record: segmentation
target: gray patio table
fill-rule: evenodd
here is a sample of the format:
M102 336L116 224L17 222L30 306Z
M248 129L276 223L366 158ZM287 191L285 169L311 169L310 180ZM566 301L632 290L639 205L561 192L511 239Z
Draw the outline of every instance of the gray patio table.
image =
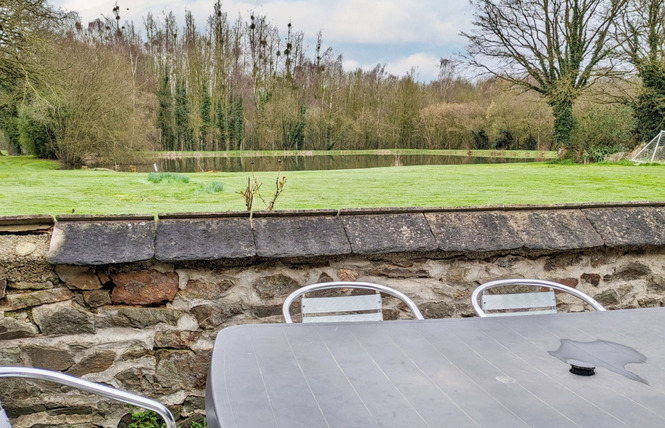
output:
M308 427L522 427L665 427L665 308L626 310L509 317L323 324L279 324L235 326L222 330L215 341L206 393L206 413L210 427Z

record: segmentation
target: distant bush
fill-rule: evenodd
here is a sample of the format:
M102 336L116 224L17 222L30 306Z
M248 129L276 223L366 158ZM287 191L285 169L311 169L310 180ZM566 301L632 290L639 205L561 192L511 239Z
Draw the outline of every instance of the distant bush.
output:
M632 137L635 121L630 108L626 105L614 104L598 104L590 100L581 99L576 106L577 129L573 136L573 145L581 155L583 162L599 162L604 160L606 155L622 152L630 152L635 143Z
M538 148L538 142L536 138L533 135L529 134L529 136L525 139L524 144L524 149L527 150L537 150Z
M485 150L489 149L489 139L484 129L481 129L477 132L472 130L473 142L473 148L479 150Z
M416 131L422 148L431 149L467 149L477 142L474 138L473 130L479 128L484 116L484 109L478 103L436 103L419 110Z
M223 187L224 187L223 183L221 182L214 181L201 186L200 189L202 192L209 193L217 193L223 191Z
M584 150L582 154L583 160L585 163L592 162L601 162L605 160L606 156L612 154L622 152L626 152L630 150L623 145L617 144L618 145L600 146L590 147Z
M16 122L19 135L19 142L21 146L21 152L27 154L33 154L38 157L44 159L55 159L55 154L51 143L54 139L54 135L51 128L25 114L21 114Z
M493 143L493 147L496 149L505 150L512 149L515 142L515 140L512 134L509 130L505 129L501 129L498 136Z
M665 166L665 163L655 162L648 162L646 163L641 163L638 165L643 166L652 166L661 167Z
M162 172L156 173L152 172L148 174L148 181L154 183L158 183L164 180L168 182L176 182L189 183L189 176L182 174L173 173L167 172Z
M630 160L626 159L622 159L615 162L608 161L604 161L598 162L598 165L606 165L625 166L634 166L636 163Z
M575 160L568 158L564 158L566 159L557 159L551 160L547 162L548 164L559 165L574 165L578 163L574 161Z

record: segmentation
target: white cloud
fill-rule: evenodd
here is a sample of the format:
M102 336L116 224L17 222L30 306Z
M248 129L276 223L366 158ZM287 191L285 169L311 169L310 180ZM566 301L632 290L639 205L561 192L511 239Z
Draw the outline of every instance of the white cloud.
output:
M460 30L469 25L471 18L469 6L462 0L412 0L408 2L400 0L256 0L252 1L222 1L222 8L233 22L240 13L246 20L250 11L267 16L268 21L281 28L285 28L287 22L292 22L294 27L309 36L315 35L319 30L323 31L325 39L335 42L368 43L376 44L409 43L447 44L457 38ZM133 2L117 0L52 0L52 3L65 9L78 11L84 22L93 20L101 15L112 16L112 8L118 3L122 20L127 18L139 25L146 14L151 11L157 17L164 11L173 11L181 24L185 9L191 11L199 26L204 26L207 18L213 11L213 2L209 0L178 1L174 0L138 0Z
M439 66L440 56L436 56L424 53L418 53L381 63L361 63L353 59L343 59L343 68L347 71L353 71L360 69L366 71L370 71L378 65L385 65L385 71L390 74L397 76L404 76L408 74L413 74L415 80L423 82L428 82L437 79L439 71Z
M456 38L461 28L459 24L470 20L467 3L457 0L440 1L423 0L407 1L399 0L321 0L319 1L277 1L269 2L257 9L275 23L292 21L295 28L301 29L307 34L314 34L320 30L324 32L324 38L333 42L384 44L397 43L422 43L445 44Z
M353 71L359 69L357 68L362 68L360 63L352 59L344 59L342 65L343 69L346 71Z
M435 56L423 53L417 53L391 62L387 64L386 69L389 73L399 76L405 75L413 71L417 80L428 81L435 79L438 75L439 70L438 63L439 65L440 56Z
M343 54L346 70L361 67L370 69L379 64L385 64L392 74L402 75L416 67L420 80L427 80L436 77L438 58L459 50L465 43L458 33L471 27L472 9L466 0L242 0L224 0L221 9L226 12L232 25L240 14L243 20L248 20L250 11L267 17L267 21L284 33L288 22L293 23L293 29L304 33L307 45L312 48L317 32L322 30L324 47L332 46L336 54ZM203 31L207 18L213 13L213 0L133 0L117 0L120 11L122 21L131 19L140 29L144 18L150 11L157 20L161 19L163 11L174 13L179 25L184 26L184 10L191 11L200 30ZM79 12L84 24L102 15L111 17L116 0L50 0L53 5Z

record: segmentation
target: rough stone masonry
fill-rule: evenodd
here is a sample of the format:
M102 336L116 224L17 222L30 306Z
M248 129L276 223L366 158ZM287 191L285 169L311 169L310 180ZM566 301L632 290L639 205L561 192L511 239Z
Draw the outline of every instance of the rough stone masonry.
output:
M168 405L184 427L203 418L205 381L213 342L220 329L236 324L282 322L281 305L287 294L301 286L317 282L339 280L375 282L391 286L412 297L427 318L474 316L468 299L474 287L491 279L532 277L557 281L577 288L596 298L609 309L662 306L665 299L665 205L652 203L623 204L492 207L431 210L413 209L282 212L257 214L251 222L246 213L210 213L150 216L60 216L0 217L0 365L24 365L57 370L154 398ZM0 379L0 397L15 427L58 425L115 427L133 409L45 382ZM386 318L408 318L408 310L387 298ZM560 310L583 310L577 301L562 299Z

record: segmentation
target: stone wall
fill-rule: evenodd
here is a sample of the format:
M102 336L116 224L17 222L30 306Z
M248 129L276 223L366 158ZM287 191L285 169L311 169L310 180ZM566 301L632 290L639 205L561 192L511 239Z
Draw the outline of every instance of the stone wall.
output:
M251 221L244 213L98 217L60 216L10 217L0 218L0 365L26 365L62 371L152 397L170 406L182 426L203 417L205 381L213 343L218 330L236 324L282 322L281 304L287 294L305 284L335 280L359 280L387 284L413 297L426 318L474 316L468 298L478 284L498 278L531 277L554 280L577 288L595 297L609 309L662 306L665 298L665 207L661 204L616 204L433 210L360 210L295 212L258 215ZM1 379L0 397L16 428L36 425L115 426L128 411L128 407L41 382ZM387 298L386 318L409 318L405 307ZM582 310L577 301L562 299L561 310Z

